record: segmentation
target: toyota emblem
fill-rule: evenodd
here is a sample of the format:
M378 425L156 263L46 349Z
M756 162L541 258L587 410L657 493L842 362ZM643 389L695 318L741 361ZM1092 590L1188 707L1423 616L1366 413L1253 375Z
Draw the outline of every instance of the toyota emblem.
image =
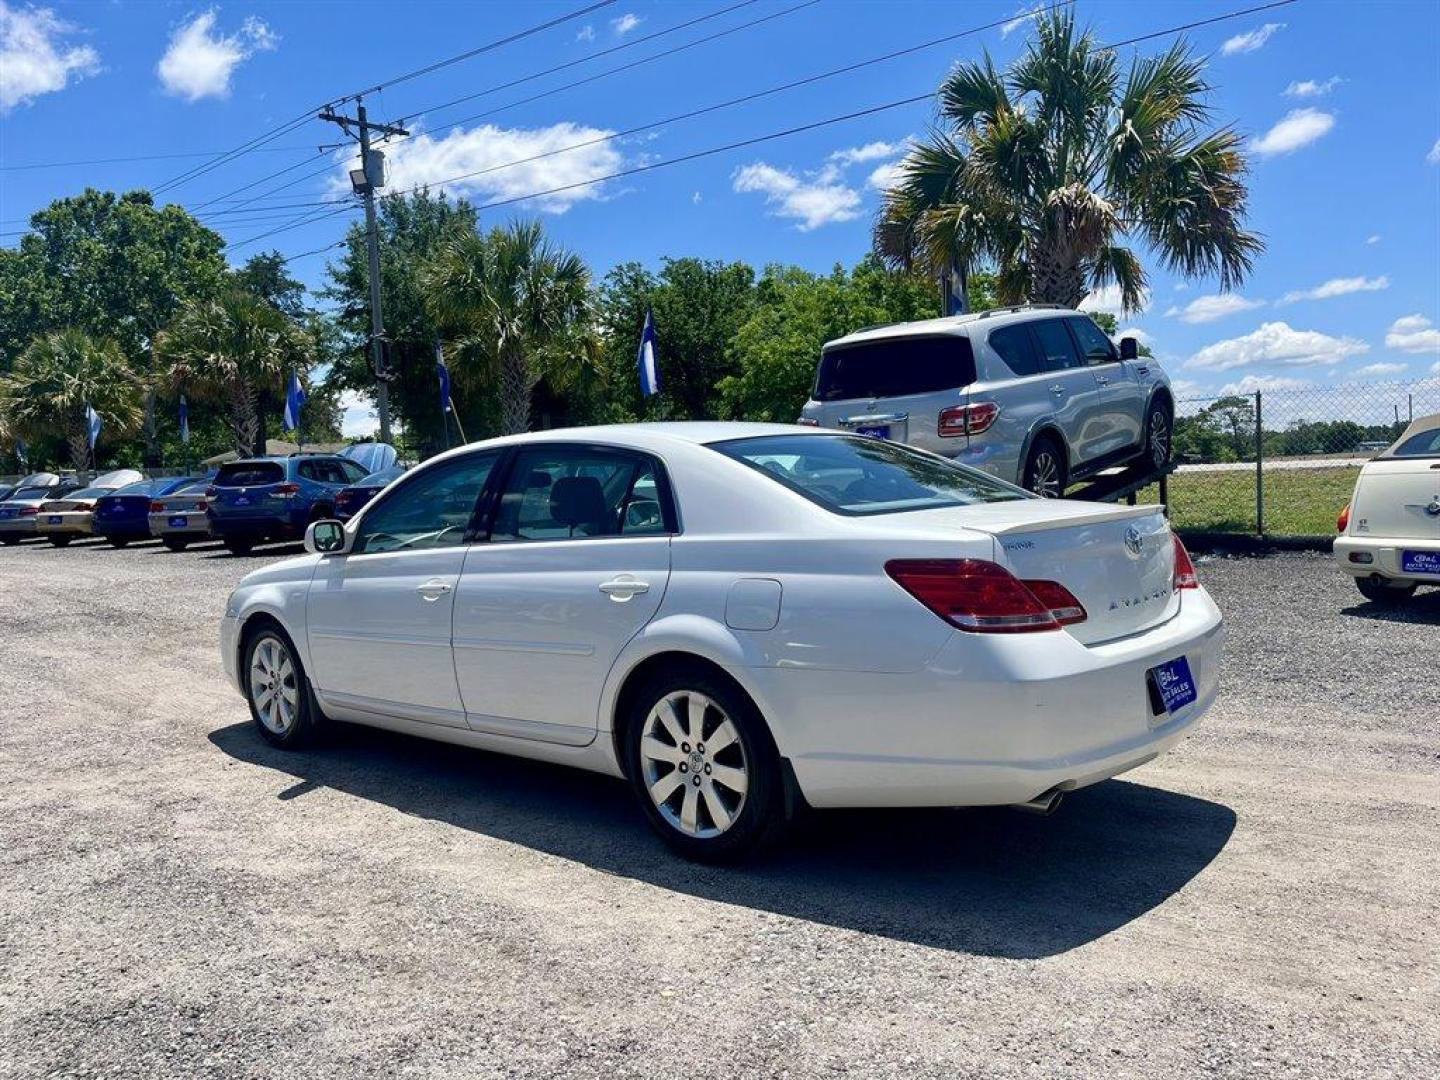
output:
M1143 545L1143 538L1141 532L1133 525L1128 527L1124 535L1124 543L1127 550L1132 557L1138 557L1141 553Z

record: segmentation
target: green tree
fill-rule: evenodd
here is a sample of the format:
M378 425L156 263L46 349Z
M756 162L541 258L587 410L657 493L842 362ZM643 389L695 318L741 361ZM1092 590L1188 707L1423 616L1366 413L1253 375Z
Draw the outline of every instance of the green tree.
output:
M589 272L580 257L548 242L539 221L515 222L484 235L467 228L445 241L424 277L430 311L454 346L452 370L461 387L497 379L502 435L530 430L532 390L546 371L562 382L570 369L584 366L587 350L585 331L590 317Z
M229 279L231 284L265 301L298 324L304 324L312 313L306 302L306 287L302 282L290 275L285 258L278 250L252 255L241 268L232 272Z
M223 404L227 408L232 448L240 456L263 452L260 436L258 405L262 388L276 393L291 371L308 371L313 361L313 340L273 306L241 289L231 288L213 300L198 301L183 309L169 328L158 337L156 350L173 391Z
M102 419L101 439L111 441L136 429L142 417L140 384L119 346L111 340L92 337L81 329L74 327L38 336L16 361L12 370L0 379L0 413L4 418L3 426L13 434L26 439L58 434L64 438L77 473L87 470L89 459L87 407Z
M423 274L445 239L460 230L475 231L477 218L471 205L422 190L413 194L388 196L379 203L378 223L381 257L381 293L387 341L390 403L394 415L401 420L412 452L422 457L444 446L444 438L435 371L435 351L441 328L426 306ZM372 395L376 387L370 352L369 278L364 228L358 223L347 232L344 254L327 268L330 284L319 294L334 305L335 346L327 386ZM490 387L482 393L456 393L455 405L468 435L476 437L496 427Z
M1216 275L1223 291L1242 283L1264 244L1243 227L1247 196L1240 136L1231 128L1211 129L1204 64L1183 41L1158 56L1134 58L1123 77L1116 54L1077 29L1069 9L1040 15L1028 50L1003 75L990 59L958 65L939 87L939 113L949 129L937 131L910 152L884 202L874 230L875 249L894 265L926 267L932 274L953 263L996 268L1001 302L1048 302L1075 308L1092 289L1118 284L1126 311L1139 309L1147 281L1139 256L1120 241L1134 238L1150 248L1165 267L1185 277Z

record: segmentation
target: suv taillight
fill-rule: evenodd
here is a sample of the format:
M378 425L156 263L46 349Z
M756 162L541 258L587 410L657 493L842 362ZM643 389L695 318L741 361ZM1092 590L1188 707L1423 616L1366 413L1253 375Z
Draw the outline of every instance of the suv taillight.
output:
M1337 518L1337 530L1340 534L1344 534L1348 529L1351 513L1351 504L1347 502Z
M1000 409L997 404L988 402L948 407L940 411L938 419L937 432L940 437L951 437L980 434L987 430L997 420Z
M1192 560L1178 535L1172 534L1174 545L1175 562L1173 586L1175 590L1195 589L1199 587L1198 577Z
M280 483L274 490L274 494L281 497L292 497L300 493L300 486L296 483Z
M947 622L963 631L981 633L1021 633L1052 630L1086 620L1086 610L1067 588L1054 581L1022 581L997 563L974 559L921 559L917 560L893 560L885 564L886 573L915 598Z

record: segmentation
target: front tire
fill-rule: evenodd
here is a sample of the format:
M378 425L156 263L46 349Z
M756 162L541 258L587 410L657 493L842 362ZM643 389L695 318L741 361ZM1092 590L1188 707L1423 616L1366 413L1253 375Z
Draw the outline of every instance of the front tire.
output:
M291 640L274 625L263 625L247 636L242 655L245 691L253 722L266 742L284 749L298 749L313 742L318 725L308 680Z
M1158 401L1151 403L1145 426L1144 443L1146 459L1152 470L1159 470L1168 465L1173 454L1173 409L1163 402Z
M668 846L686 858L707 862L731 862L776 839L784 829L783 787L778 753L758 710L745 694L710 672L698 667L669 669L652 676L634 697L626 728L626 753L629 777L647 820Z
M1060 443L1052 435L1044 435L1035 440L1027 459L1022 479L1022 487L1044 498L1061 498L1067 483L1065 456Z
M1383 605L1397 604L1409 600L1418 588L1415 583L1403 586L1393 584L1383 579L1357 578L1356 583L1358 589L1367 600Z

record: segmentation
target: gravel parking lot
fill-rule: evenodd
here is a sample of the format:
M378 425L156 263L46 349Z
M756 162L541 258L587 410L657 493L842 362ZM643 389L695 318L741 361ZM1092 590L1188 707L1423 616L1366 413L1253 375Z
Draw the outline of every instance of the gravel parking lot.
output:
M1049 820L1003 811L817 814L787 848L757 865L713 870L679 862L654 839L618 781L351 728L314 753L282 755L253 735L243 702L222 679L216 624L232 583L277 552L241 560L219 550L27 545L0 550L0 1076L158 1076L1083 1076L1440 1076L1440 590L1400 617L1370 606L1320 555L1204 560L1199 570L1230 619L1224 698L1197 733L1171 756L1073 797Z

